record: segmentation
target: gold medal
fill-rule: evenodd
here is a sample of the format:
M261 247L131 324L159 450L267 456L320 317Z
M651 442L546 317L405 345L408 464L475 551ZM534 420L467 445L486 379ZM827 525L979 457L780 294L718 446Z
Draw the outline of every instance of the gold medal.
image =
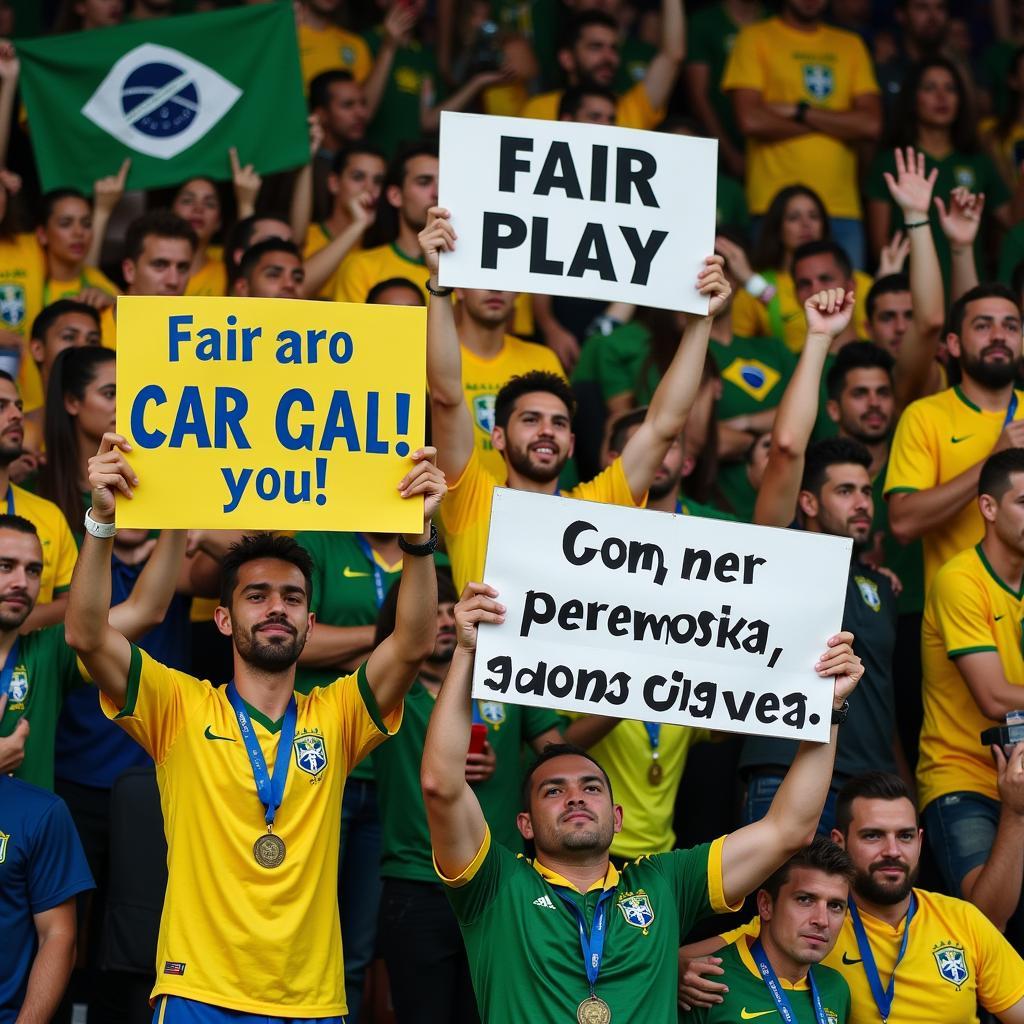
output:
M285 858L286 848L282 839L271 832L267 832L259 837L254 844L253 851L255 860L260 866L271 869L280 866Z
M602 999L595 995L591 995L580 1003L577 1010L577 1018L578 1024L610 1024L612 1016L609 1005Z
M657 786L662 781L663 775L663 770L658 760L653 760L648 770L648 781L653 786Z

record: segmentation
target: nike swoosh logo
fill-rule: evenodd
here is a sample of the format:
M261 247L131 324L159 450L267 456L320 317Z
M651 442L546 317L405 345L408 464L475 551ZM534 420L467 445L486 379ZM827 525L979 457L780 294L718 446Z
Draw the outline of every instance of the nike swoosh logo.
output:
M224 741L235 742L235 737L225 737L214 734L211 730L211 726L208 725L204 733L204 737L209 740L220 740Z
M742 1020L748 1020L775 1013L775 1010L771 1010L752 1012L747 1011L745 1007L741 1009L740 1016Z
M965 435L960 437L951 436L951 444L958 444L974 436L972 435Z
M343 577L348 579L364 577L368 577L370 574L366 572L360 572L353 570L346 565L343 570Z
M842 963L846 965L853 965L863 963L862 959L856 958L851 958L844 952L842 955Z
M1004 617L1006 617L1003 615L998 615L994 617L994 621L998 622L999 621Z

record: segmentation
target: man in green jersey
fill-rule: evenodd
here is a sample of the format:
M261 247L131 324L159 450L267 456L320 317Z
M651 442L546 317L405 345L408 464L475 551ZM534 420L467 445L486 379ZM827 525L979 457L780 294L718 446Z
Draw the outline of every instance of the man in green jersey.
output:
M765 819L701 847L636 859L619 872L608 860L611 841L622 825L622 808L615 805L605 771L581 749L567 745L548 748L527 776L517 825L522 836L535 844L536 860L525 860L492 840L477 797L465 780L465 755L471 732L470 684L479 622L502 623L505 609L493 587L469 582L456 609L457 648L433 712L424 749L421 779L435 862L460 924L482 1019L492 1024L561 1024L574 1018L586 1024L641 1020L648 1024L667 1024L676 1020L677 943L700 917L738 907L744 896L811 839L827 793L835 751L836 727L827 744L803 744ZM834 636L815 667L820 676L834 680L835 718L863 672L851 648L852 634Z
M722 1003L694 1009L691 1019L700 1024L715 1024L766 1017L770 1023L778 1018L798 1024L844 1024L848 1017L851 1001L849 987L839 972L819 964L835 945L845 920L850 885L855 872L851 856L831 841L819 836L806 848L798 852L764 882L757 894L760 936L741 935L719 953L726 991Z

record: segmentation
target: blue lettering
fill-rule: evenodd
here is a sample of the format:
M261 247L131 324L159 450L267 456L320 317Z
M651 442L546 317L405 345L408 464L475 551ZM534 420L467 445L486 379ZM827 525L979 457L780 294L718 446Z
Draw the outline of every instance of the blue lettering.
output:
M160 385L152 384L143 387L134 398L130 415L130 427L133 441L141 448L148 449L154 449L163 445L167 439L166 433L160 430L151 431L146 428L144 420L147 405L151 403L158 406L167 403L166 394Z
M292 407L297 405L301 411L309 413L314 411L314 402L312 397L305 389L294 388L287 391L282 395L277 408L275 426L277 438L283 447L292 451L303 449L313 451L314 431L312 424L302 424L297 435L292 433L289 428L289 420Z

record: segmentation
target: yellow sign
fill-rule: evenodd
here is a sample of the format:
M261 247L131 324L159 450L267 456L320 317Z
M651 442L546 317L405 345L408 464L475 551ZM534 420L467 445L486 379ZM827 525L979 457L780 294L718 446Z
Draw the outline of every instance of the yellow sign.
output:
M413 532L422 528L422 499L401 499L396 485L412 464L407 456L423 444L425 390L425 312L424 308L277 299L189 297L119 297L117 307L117 427L133 445L129 458L141 481L132 501L118 501L117 522L122 527Z

